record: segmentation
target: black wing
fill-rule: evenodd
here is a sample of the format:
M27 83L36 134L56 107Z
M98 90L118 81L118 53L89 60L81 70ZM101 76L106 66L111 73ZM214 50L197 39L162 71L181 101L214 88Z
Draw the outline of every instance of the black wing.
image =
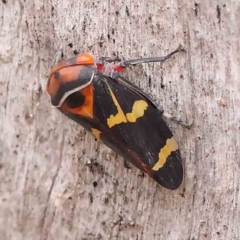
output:
M180 152L177 144L170 130L162 118L162 113L145 93L137 87L126 81L117 81L100 73L94 79L92 83L93 87L93 96L94 100L93 109L93 118L88 118L75 114L70 114L62 112L92 132L95 136L100 138L105 144L128 160L137 167L148 174L161 185L169 189L175 189L179 187L182 181L183 175Z

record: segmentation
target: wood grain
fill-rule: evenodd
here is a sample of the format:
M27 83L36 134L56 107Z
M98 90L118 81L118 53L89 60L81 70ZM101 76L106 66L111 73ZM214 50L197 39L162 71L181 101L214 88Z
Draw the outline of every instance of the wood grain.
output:
M7 0L0 2L0 101L1 107L0 140L0 239L17 240L51 240L132 239L196 240L201 239L240 239L239 223L240 219L239 205L240 201L240 74L240 1L211 0L191 1L128 0L124 1L110 0L103 1L27 0L23 1ZM50 106L49 98L45 92L45 86L55 54L59 50L63 52L65 58L72 57L77 52L88 52L96 56L123 57L127 59L138 57L162 56L175 49L180 43L185 47L186 53L179 53L163 64L147 64L131 68L125 73L129 78L152 96L169 112L195 125L189 131L171 122L169 124L179 143L185 167L185 178L181 187L175 191L163 189L147 176L143 177L137 169L124 167L122 159L105 146L95 140L91 135Z

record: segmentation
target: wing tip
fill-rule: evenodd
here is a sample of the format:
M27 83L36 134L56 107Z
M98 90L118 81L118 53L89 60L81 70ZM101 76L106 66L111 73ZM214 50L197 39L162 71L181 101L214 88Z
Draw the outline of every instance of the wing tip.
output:
M173 190L179 188L182 183L183 179L183 167L181 161L180 153L179 151L175 151L168 157L166 162L162 168L161 168L153 174L152 178L156 181L162 186L168 189Z

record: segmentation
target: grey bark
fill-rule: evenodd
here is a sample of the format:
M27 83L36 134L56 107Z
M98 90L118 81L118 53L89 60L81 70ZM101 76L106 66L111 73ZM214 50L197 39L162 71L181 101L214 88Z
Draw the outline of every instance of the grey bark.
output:
M239 223L240 219L239 207L240 201L239 185L240 173L240 49L240 2L232 0L172 1L147 0L105 1L27 0L23 1L11 0L1 0L0 5L0 96L1 101L0 172L0 238L12 240L95 239L162 239L166 240L205 239L240 239ZM147 64L132 68L126 74L132 81L151 94L167 111L195 124L190 131L184 129L174 123L168 122L180 145L185 171L184 182L178 190L172 191L164 189L146 176L142 178L139 171L132 166L130 170L123 167L122 159L105 146L97 141L82 128L62 115L55 109L50 106L49 98L45 92L45 86L55 53L60 49L66 58L74 56L74 52L88 52L96 56L118 56L127 59L138 57L161 56L175 49L179 44L183 45L187 52L178 54L163 64Z

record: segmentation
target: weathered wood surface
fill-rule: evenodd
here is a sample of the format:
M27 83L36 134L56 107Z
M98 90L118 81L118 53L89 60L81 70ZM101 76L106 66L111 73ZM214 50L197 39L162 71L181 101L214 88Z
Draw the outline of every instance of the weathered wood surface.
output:
M0 82L1 105L0 168L0 239L17 240L88 239L162 239L166 240L227 239L240 239L239 187L240 179L240 8L240 1L206 0L199 1L135 0L118 1L30 0L21 1L13 0L1 0L0 5ZM194 121L194 125L189 132L173 123L169 124L179 142L185 166L185 178L181 187L174 192L162 188L145 175L143 179L135 168L125 169L121 158L103 145L95 141L91 135L50 106L49 98L45 92L45 86L54 56L57 50L62 50L65 58L74 56L74 52L89 52L96 56L118 56L126 58L163 55L176 48L179 44L183 45L187 52L178 54L164 64L150 64L137 67L127 72L128 76L146 91L151 92L155 99L171 112L189 122Z

